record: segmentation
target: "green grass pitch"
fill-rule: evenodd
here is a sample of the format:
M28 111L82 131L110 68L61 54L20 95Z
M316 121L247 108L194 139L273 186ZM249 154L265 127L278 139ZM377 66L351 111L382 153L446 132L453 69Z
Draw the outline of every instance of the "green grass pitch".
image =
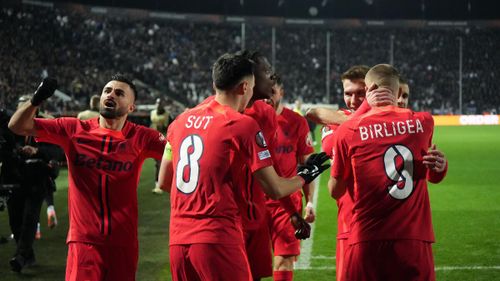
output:
M449 161L449 171L447 177L440 185L429 185L434 228L437 242L433 247L435 258L437 280L483 281L500 280L500 163L500 126L473 126L469 127L436 127L434 141L446 154ZM145 163L139 189L139 226L140 254L137 281L170 280L168 256L168 238L169 200L167 194L158 196L151 193L154 183L153 177L154 169L153 161L149 160ZM58 180L58 190L56 194L56 208L60 226L50 231L46 226L45 205L41 213L42 239L35 243L37 265L25 269L21 275L10 271L8 261L15 250L12 241L0 246L0 279L5 281L18 280L34 280L45 281L64 280L65 265L67 249L65 239L68 226L67 203L67 172L63 171ZM336 227L336 204L328 195L325 187L328 176L322 176L317 209L317 214L310 258L310 269L296 270L294 280L335 280L334 258ZM6 212L0 212L0 235L9 236L9 230Z

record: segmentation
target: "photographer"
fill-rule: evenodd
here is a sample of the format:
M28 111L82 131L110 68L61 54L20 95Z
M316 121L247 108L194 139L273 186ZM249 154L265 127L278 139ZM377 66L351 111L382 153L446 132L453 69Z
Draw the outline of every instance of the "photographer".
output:
M19 171L22 171L22 175L19 179L20 188L13 191L12 195L8 201L9 222L16 242L16 252L10 262L11 270L19 272L27 265L33 264L35 261L33 246L38 221L42 204L45 198L53 188L51 180L56 177L57 167L49 163L51 159L51 150L48 144L36 143L33 137L17 137L16 140L18 163L17 167ZM21 97L18 102L23 103L28 99Z

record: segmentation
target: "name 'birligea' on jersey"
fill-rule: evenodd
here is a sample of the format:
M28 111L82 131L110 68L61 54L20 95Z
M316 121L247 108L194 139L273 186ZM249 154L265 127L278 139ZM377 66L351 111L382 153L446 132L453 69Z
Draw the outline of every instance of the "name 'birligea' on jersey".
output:
M405 121L375 123L377 124L371 124L367 126L359 126L359 132L361 140L364 141L370 139L381 138L409 134L423 133L424 131L421 121L418 119L409 119Z

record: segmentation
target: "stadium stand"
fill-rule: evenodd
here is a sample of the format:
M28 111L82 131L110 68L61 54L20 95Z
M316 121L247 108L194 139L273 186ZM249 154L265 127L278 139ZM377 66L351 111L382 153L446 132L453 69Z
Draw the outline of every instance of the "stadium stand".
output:
M211 94L210 69L214 59L224 52L238 50L245 39L245 48L258 49L272 60L272 26L264 24L247 24L246 35L242 38L241 26L237 23L168 20L159 18L114 16L90 12L84 9L63 9L20 5L13 7L3 7L0 13L0 38L7 38L0 46L0 89L5 107L12 107L19 96L30 92L42 78L48 75L59 78L60 90L73 98L71 102L58 101L48 104L46 109L56 115L84 109L91 95L100 92L100 88L112 73L119 71L131 76L188 106L192 106ZM500 87L499 72L495 65L500 59L497 47L500 37L499 29L464 26L452 28L429 27L409 28L370 27L334 29L319 25L281 25L274 27L276 38L275 69L284 76L289 102L299 98L308 103L339 103L341 98L340 74L352 64L373 64L391 61L410 82L413 108L440 114L458 113L459 37L463 44L463 96L464 110L478 113L499 111L500 98L494 91ZM330 101L326 93L326 35L329 31L331 36L330 77ZM141 94L139 104L154 104L155 95Z

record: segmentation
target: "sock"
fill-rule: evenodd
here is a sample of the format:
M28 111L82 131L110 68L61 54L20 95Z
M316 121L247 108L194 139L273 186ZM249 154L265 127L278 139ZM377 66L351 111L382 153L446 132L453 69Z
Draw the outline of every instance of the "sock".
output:
M293 279L293 271L274 271L273 273L273 277L274 281L292 281Z

